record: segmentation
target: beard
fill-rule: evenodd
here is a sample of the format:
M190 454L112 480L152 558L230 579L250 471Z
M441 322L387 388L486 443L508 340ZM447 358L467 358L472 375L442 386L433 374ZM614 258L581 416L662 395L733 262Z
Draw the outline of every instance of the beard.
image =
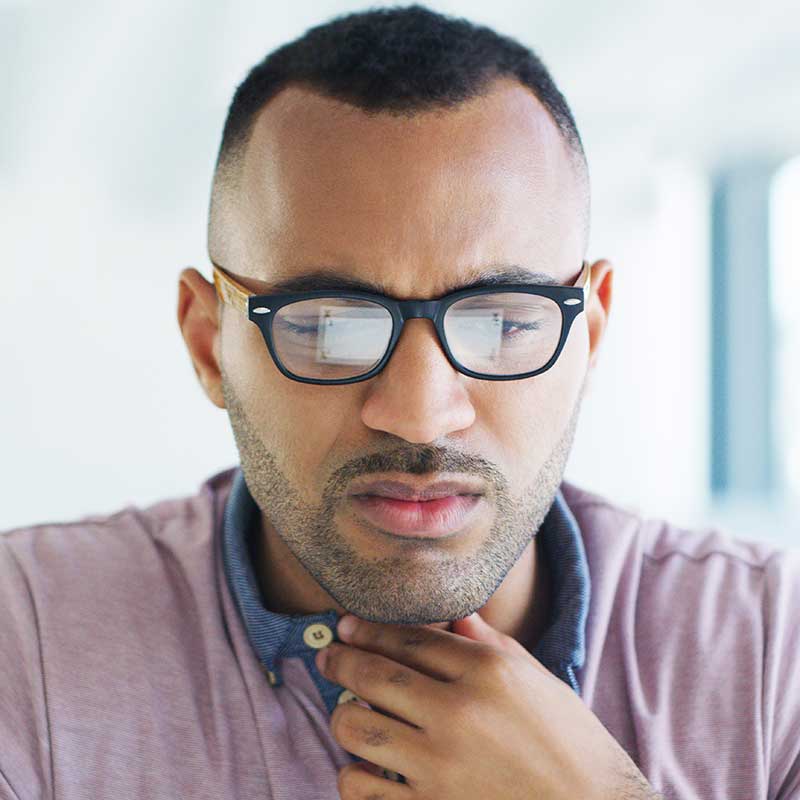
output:
M345 610L361 618L380 623L422 625L462 619L485 605L532 541L550 509L560 485L573 441L587 375L562 433L538 472L519 496L512 496L506 476L489 461L454 449L401 442L400 446L354 459L332 472L317 504L306 501L307 488L290 480L292 447L273 448L251 422L222 366L222 389L247 488L262 513L266 535L276 535L312 579ZM356 478L372 473L401 472L417 475L434 474L444 471L482 477L490 490L484 500L494 500L494 520L474 553L455 553L434 539L398 540L387 555L367 558L337 524L337 513L346 500L347 487Z

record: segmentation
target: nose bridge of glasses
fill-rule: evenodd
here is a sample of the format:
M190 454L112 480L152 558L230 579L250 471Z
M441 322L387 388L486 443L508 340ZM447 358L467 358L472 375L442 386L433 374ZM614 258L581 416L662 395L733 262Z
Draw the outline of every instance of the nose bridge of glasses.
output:
M439 302L428 300L400 300L398 303L401 319L401 324L412 319L429 319L433 323L435 320L436 313ZM441 350L442 343L440 341L438 345ZM436 337L436 332L433 336Z
M399 301L400 316L404 320L419 318L426 318L434 321L436 310L438 305L438 301L414 300L407 300L403 301Z

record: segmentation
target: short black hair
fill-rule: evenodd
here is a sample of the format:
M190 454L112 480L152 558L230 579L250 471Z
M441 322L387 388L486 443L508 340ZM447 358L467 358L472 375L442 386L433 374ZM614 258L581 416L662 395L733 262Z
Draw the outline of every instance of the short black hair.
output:
M424 110L452 107L487 92L494 80L511 76L530 89L550 113L567 145L579 176L584 182L587 201L585 226L588 234L588 169L581 138L567 102L537 54L513 39L462 18L447 16L416 4L408 6L372 8L339 16L307 30L302 36L274 50L253 67L237 88L228 110L215 169L215 183L228 183L221 173L231 178L247 144L257 113L271 98L289 85L304 87L329 98L344 101L367 113L386 113L411 116Z

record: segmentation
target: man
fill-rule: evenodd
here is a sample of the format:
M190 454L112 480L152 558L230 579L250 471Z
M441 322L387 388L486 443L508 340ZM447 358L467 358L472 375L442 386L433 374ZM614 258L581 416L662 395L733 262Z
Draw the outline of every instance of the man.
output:
M214 178L209 223L213 283L191 268L179 275L178 322L199 380L210 401L228 412L242 463L209 478L196 495L73 522L9 531L0 540L0 798L422 798L480 800L515 798L800 798L800 681L797 671L800 566L796 553L647 520L563 479L583 393L595 367L612 300L612 266L607 260L585 261L589 218L588 174L580 138L566 102L534 53L490 30L415 6L350 14L310 30L254 67L230 104ZM350 634L341 623L347 613L358 623Z

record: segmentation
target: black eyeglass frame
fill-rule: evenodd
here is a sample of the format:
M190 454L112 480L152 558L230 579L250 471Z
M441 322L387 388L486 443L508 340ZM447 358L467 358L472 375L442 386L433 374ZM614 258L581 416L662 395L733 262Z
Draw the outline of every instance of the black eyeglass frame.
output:
M259 328L273 361L282 374L295 381L319 385L338 385L356 383L372 378L382 370L393 353L407 319L430 319L435 327L440 344L449 362L459 372L475 379L504 381L526 379L543 373L555 364L563 349L575 318L584 310L590 294L590 278L589 263L584 260L580 274L573 285L508 284L459 290L432 300L417 299L399 300L380 294L353 290L316 290L299 293L288 293L257 295L252 293L218 265L214 264L214 281L218 294L223 301L245 312L250 320ZM377 303L388 310L392 318L392 333L384 355L378 363L366 373L354 377L335 379L315 379L297 375L285 368L275 350L272 338L272 322L275 313L282 307L301 300L317 299L322 297L366 300ZM518 292L547 297L555 301L561 311L562 323L559 341L553 356L544 366L529 372L510 375L491 375L475 372L461 365L451 352L447 342L443 321L447 309L456 302L466 297L508 292Z

